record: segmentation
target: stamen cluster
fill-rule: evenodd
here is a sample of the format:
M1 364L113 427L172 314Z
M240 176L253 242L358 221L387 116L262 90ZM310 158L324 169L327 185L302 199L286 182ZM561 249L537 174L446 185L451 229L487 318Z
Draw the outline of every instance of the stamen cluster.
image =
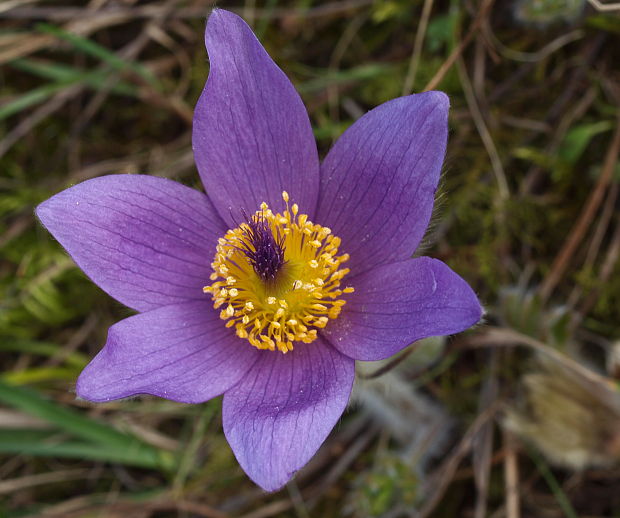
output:
M287 207L283 214L275 213L263 202L259 210L238 227L230 230L218 242L211 276L212 284L202 290L211 294L216 309L222 308L219 316L226 321L226 327L235 327L237 336L247 339L251 345L260 349L278 350L285 353L293 349L293 342L312 343L317 337L318 329L325 327L330 319L336 319L346 301L337 297L355 290L351 287L340 288L341 281L350 269L341 267L349 258L348 254L337 255L341 240L331 234L331 229L310 222L306 214L299 214L297 203L289 207L289 197L285 190L282 195Z

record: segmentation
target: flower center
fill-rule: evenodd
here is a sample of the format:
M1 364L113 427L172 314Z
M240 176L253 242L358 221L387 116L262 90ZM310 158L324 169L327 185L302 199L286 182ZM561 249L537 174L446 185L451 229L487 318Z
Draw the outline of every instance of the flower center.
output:
M280 350L283 354L293 349L293 342L312 343L317 337L318 329L325 327L329 320L337 318L346 300L337 298L344 293L353 293L354 287L339 288L341 281L350 270L340 266L349 259L349 254L337 255L341 239L332 235L330 229L310 222L306 214L299 214L297 203L289 207L289 195L285 190L282 195L287 207L283 214L274 214L264 201L256 213L235 229L228 230L224 237L219 239L213 264L212 284L202 289L206 293L211 293L216 309L221 308L220 317L226 321L226 327L235 327L237 335L259 349Z

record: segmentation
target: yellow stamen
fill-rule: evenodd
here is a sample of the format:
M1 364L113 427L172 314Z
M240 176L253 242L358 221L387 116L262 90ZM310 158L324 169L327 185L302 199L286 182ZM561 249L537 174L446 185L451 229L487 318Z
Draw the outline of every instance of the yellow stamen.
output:
M349 269L341 267L349 258L348 254L337 255L340 239L332 234L330 229L310 222L307 214L299 214L299 208L296 203L289 207L289 194L285 191L281 194L287 209L281 214L274 214L265 202L261 203L260 208L253 216L267 222L275 239L283 238L284 262L273 280L265 281L255 271L245 251L252 246L248 236L248 223L242 223L239 227L227 231L224 237L218 240L215 257L212 265L214 272L210 277L212 284L203 288L203 292L211 294L215 308L221 308L220 317L226 321L226 327L234 327L236 335L258 348L286 353L293 350L294 342L312 343L316 338L318 330L328 325L330 319L336 319L346 301L338 298L344 293L351 293L355 290L349 286L342 288L339 282L349 273Z

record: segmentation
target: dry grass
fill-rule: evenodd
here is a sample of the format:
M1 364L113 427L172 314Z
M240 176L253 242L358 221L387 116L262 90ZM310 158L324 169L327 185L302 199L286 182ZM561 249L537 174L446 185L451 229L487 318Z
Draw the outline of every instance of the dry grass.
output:
M450 142L440 201L427 251L450 264L475 287L487 309L486 322L464 336L414 347L392 362L363 370L354 404L311 463L281 492L268 496L253 486L238 467L222 435L218 400L194 407L151 398L94 405L76 400L72 391L79 371L104 343L107 327L130 313L91 285L33 218L34 205L73 183L108 173L146 173L168 177L200 189L190 146L192 109L209 71L203 44L204 22L212 3L206 0L94 0L88 1L1 0L0 9L0 347L3 368L0 395L0 517L28 517L300 517L597 517L620 516L620 437L618 376L620 215L618 209L620 130L620 14L573 0L546 1L332 0L217 2L247 18L270 53L296 84L309 110L322 154L359 114L395 96L436 87L451 95ZM422 410L442 428L429 433L414 417ZM576 415L586 415L587 426L571 424ZM558 412L539 411L552 399Z

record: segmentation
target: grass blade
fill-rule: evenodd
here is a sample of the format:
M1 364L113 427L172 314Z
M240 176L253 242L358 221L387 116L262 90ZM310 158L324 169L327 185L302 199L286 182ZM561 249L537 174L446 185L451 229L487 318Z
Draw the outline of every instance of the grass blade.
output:
M156 468L160 467L150 456L138 453L138 449L128 450L112 448L99 444L67 439L66 434L55 431L11 430L0 429L0 453L19 455L26 455L50 457L60 457L101 461L128 465L145 468Z
M137 74L153 87L158 87L157 82L155 77L151 74L147 68L142 65L135 62L122 59L118 55L102 46L87 38L66 31L56 26L44 23L37 25L38 30L45 33L53 35L70 43L76 49L86 54L101 60L117 70L129 70Z
M25 412L45 420L77 438L83 439L91 443L84 446L101 449L101 455L112 461L119 459L124 463L166 469L172 466L173 460L168 452L160 450L114 428L84 416L77 412L45 399L30 389L13 385L0 381L0 401ZM40 451L50 452L44 448Z
M106 86L106 81L113 71L109 69L105 70L97 70L91 71L76 67L60 63L52 63L41 60L23 59L18 59L10 62L10 65L22 71L56 82L83 82L94 89L98 90ZM118 81L109 87L111 92L121 95L136 96L138 92L136 86L126 82Z

